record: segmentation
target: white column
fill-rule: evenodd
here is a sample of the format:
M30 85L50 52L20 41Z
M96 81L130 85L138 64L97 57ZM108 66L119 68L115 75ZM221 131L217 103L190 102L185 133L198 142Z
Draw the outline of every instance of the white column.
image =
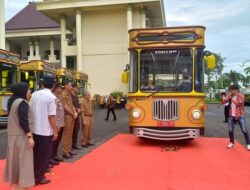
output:
M5 45L5 49L8 51L10 51L10 41L7 40Z
M129 4L127 7L127 29L129 30L133 28L132 15L132 8Z
M61 67L66 68L66 59L65 52L65 48L67 44L66 43L66 21L65 16L62 15L60 20L61 28Z
M82 68L82 37L81 33L82 27L82 14L80 9L77 9L76 14L76 36L77 52L77 70L81 70Z
M4 0L0 0L0 49L5 49L5 23L4 8Z
M127 8L127 31L133 28L133 22L132 18L133 14L132 13L132 9L131 5L128 5ZM129 64L130 57L130 53L128 52L127 60L127 64ZM129 34L128 36L128 44L127 42L129 48Z
M29 50L30 54L28 58L28 60L32 60L34 56L33 52L34 52L33 42L31 40L29 43Z
M56 62L56 57L54 53L54 38L51 37L50 40L50 49L49 62Z
M141 28L146 28L146 15L144 10L141 10L141 20L140 18L141 22Z
M36 40L35 43L35 58L36 60L40 60L41 59L39 51L40 51L40 45L39 41Z

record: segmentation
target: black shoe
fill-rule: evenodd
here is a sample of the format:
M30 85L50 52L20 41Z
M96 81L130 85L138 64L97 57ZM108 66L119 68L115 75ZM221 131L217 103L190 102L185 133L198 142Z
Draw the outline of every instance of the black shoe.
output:
M36 181L36 185L40 185L47 184L51 182L51 180L47 179L42 179L41 181L37 182Z
M71 151L68 153L72 156L77 155L77 153Z
M87 143L87 146L94 146L96 144L92 143Z
M77 146L73 146L72 148L76 150L83 150L81 148Z
M51 171L51 169L49 168L44 172L46 173L50 173Z
M89 145L85 144L80 145L84 148L88 148L88 146Z
M51 159L49 163L49 164L54 165L59 165L59 162L53 159Z
M56 156L55 158L54 156L54 160L60 162L64 161L64 159L60 157Z
M108 119L105 119L105 121L108 121Z
M74 157L68 154L64 154L63 157L66 159L72 159Z

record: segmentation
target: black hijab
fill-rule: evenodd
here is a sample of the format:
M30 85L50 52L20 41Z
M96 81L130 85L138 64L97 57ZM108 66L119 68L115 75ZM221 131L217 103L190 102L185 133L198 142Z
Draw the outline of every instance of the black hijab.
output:
M29 87L29 84L27 83L22 82L20 83L14 84L12 85L10 90L13 94L8 101L8 106L7 104L8 110L9 113L11 108L11 107L14 101L19 98L26 99L26 95L28 91Z

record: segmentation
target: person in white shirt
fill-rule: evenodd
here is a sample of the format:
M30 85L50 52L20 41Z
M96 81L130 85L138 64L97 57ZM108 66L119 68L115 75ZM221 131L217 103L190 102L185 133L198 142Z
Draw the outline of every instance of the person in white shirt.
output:
M43 80L44 89L37 91L33 93L30 102L30 106L34 114L34 127L33 136L35 141L34 152L34 161L35 181L36 185L41 184L45 184L50 182L50 180L46 179L44 175L48 167L50 158L51 158L53 144L53 140L56 140L58 136L56 125L56 96L50 91L54 88L55 82L55 78L51 76L44 76L44 82Z

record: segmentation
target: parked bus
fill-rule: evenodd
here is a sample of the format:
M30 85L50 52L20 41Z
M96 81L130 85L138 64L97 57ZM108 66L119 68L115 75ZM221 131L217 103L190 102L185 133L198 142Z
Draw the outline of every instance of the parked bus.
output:
M87 89L88 75L79 71L76 71L74 74L75 83L76 81L79 85L78 95L81 95L79 96L83 95L83 94Z
M188 27L151 28L143 29L133 29L129 31L129 40L130 62L129 66L122 76L123 83L129 81L129 90L128 101L126 108L128 108L130 132L134 132L138 137L162 140L171 140L195 138L204 133L205 121L205 111L207 107L205 103L204 84L204 58L205 56L208 68L212 69L215 65L215 57L204 50L204 35L205 27L201 26L192 26Z
M0 108L1 106L0 115L0 126L6 126L8 121L7 104L8 100L10 97L12 93L10 91L10 86L15 83L17 82L18 76L18 66L20 62L20 58L19 54L14 53L4 50L0 49L0 80L1 78L0 87Z
M57 82L61 84L62 85L64 85L66 80L68 80L72 82L74 81L74 75L75 71L69 69L63 68L59 68L58 70L57 68L56 74Z
M20 81L29 83L30 89L32 93L38 89L39 89L39 84L43 78L43 76L47 75L56 76L56 67L54 64L39 60L31 60L33 61L23 62L21 63L19 67L20 73Z

